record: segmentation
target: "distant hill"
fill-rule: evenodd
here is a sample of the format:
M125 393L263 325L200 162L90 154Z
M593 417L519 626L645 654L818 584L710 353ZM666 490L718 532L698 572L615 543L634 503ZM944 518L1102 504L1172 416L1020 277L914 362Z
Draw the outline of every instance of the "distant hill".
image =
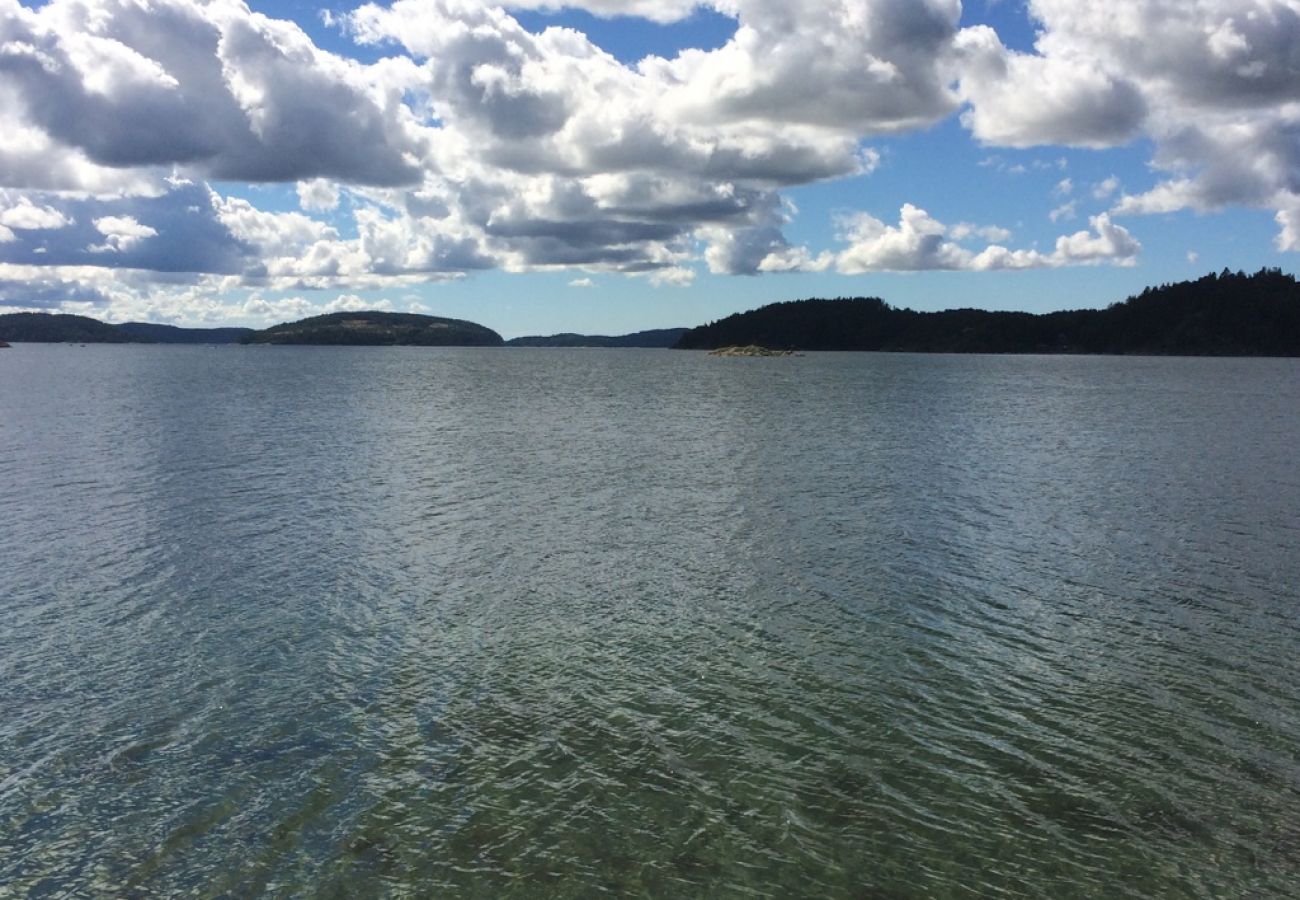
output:
M1107 308L1037 314L960 309L929 313L894 308L876 298L795 301L774 304L726 318L688 331L675 346L685 349L714 349L727 346L757 345L775 349L810 350L870 350L932 352L1145 354L1161 355L1300 356L1300 286L1293 277L1273 268L1250 275L1225 271L1193 281L1154 287Z
M233 327L217 328L185 328L163 324L129 322L116 326L121 331L130 336L131 340L154 343L177 344L224 344L237 343L244 335L252 333L253 329Z
M129 343L133 338L116 327L88 317L66 314L20 312L0 315L0 340L13 342L52 343Z
M505 342L508 347L542 347L553 348L568 347L591 348L672 348L689 329L683 328L649 330L618 336L585 335L570 333L565 333L548 336L531 336L515 338Z
M433 346L501 346L504 342L499 334L483 326L467 321L414 314L373 311L335 313L313 317L246 334L240 339L241 343L317 345L393 345Z
M168 325L148 323L129 323L113 325L79 315L24 312L0 315L0 339L16 342L51 343L166 343L191 344L236 343L243 334L250 333L250 328L184 328Z

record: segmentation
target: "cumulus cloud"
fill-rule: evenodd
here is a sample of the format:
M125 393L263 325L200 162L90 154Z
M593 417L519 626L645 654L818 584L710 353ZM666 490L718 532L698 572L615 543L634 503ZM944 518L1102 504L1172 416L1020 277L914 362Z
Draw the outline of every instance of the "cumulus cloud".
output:
M958 99L949 89L945 66L957 34L961 8L960 0L873 0L808 0L799 4L774 3L769 0L719 0L712 5L738 17L736 35L719 50L686 52L671 60L644 60L640 71L669 87L662 103L676 115L693 122L736 122L793 123L848 130L860 135L889 133L931 124L954 110Z
M297 182L296 189L300 206L304 211L313 212L327 212L337 208L340 201L340 192L337 184L326 179L320 178Z
M1054 265L1072 265L1106 263L1132 265L1141 251L1141 245L1127 230L1111 221L1109 215L1101 214L1090 218L1091 231L1081 231L1057 239L1055 251L1050 258Z
M94 252L120 252L130 250L145 239L158 235L156 229L138 222L132 216L106 216L94 220L93 225L105 238L104 243L90 248Z
M1125 142L1136 135L1147 113L1146 100L1135 84L1097 64L1090 56L1071 53L1023 54L1006 49L993 29L982 26L964 30L957 41L961 59L961 94L970 106L961 119L977 138L985 143L1014 147L1050 144L1105 148Z
M31 230L44 230L61 228L70 224L70 220L57 210L49 206L39 206L24 196L20 196L14 204L0 210L0 225L8 229Z
M1112 146L1143 135L1155 142L1154 165L1170 176L1147 192L1122 197L1112 210L1117 216L1193 209L1207 211L1240 205L1275 209L1283 229L1278 246L1291 246L1285 223L1289 201L1300 185L1300 6L1292 0L1199 0L1187 3L1152 0L1083 4L1070 0L1029 0L1028 11L1039 27L1033 53L1010 52L990 28L974 27L959 35L960 90L969 107L962 117L979 140L1013 146L1063 143L1087 146ZM1100 200L1120 190L1118 180L1106 179L1093 192Z
M127 0L56 0L32 11L11 0L0 0L0 73L6 82L7 115L96 167L116 168L179 165L206 176L233 180L278 181L324 175L367 184L409 184L420 177L412 158L420 143L410 116L401 114L400 92L383 66L369 67L320 51L296 25L253 13L238 2L202 4L188 0L163 0L145 5Z
M854 274L875 271L903 272L933 270L956 270L968 268L974 255L948 236L948 228L923 210L907 203L901 210L898 226L891 226L863 212L843 220L841 237L851 245L838 255L837 268L841 273Z
M1091 229L1060 237L1051 254L1032 249L1012 250L994 243L977 252L959 243L970 232L956 232L918 207L908 204L902 208L898 225L891 226L865 213L846 218L840 235L849 245L835 260L836 269L843 274L859 274L867 272L968 271L1047 268L1108 263L1120 265L1132 265L1142 247L1131 234L1102 214L1091 219Z
M1279 250L1285 252L1300 252L1300 194L1290 197L1290 202L1288 206L1278 211L1276 218L1280 231L1275 244Z
M381 310L390 311L394 307L389 299L366 299L354 294L344 294L336 297L322 306L325 313L344 312L351 312L367 310Z

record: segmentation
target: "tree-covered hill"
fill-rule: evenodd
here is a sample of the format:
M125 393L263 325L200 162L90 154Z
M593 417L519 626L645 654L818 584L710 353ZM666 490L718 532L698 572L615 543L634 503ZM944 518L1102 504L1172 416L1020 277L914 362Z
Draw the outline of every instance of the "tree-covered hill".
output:
M69 314L57 314L30 312L20 312L0 315L0 340L18 343L125 343L136 340L115 326L88 317Z
M687 332L676 346L688 350L752 344L778 349L943 352L1159 354L1172 355L1300 355L1300 287L1292 276L1270 268L1250 275L1225 271L1190 282L1159 286L1106 308L1037 314L959 309L928 313L894 308L876 298L795 301L775 304L731 316Z
M0 314L0 339L15 342L44 343L151 343L204 344L235 343L244 334L252 332L247 328L188 328L152 323L129 323L114 325L84 316L34 312Z
M241 338L241 343L321 345L499 346L504 342L499 334L483 326L468 321L415 314L374 311L361 311L326 314L253 332Z

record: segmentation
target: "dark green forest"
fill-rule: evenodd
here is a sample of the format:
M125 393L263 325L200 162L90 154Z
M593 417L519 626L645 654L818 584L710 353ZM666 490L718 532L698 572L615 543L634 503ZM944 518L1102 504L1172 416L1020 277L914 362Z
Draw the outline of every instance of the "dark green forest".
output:
M115 326L87 317L76 315L20 312L0 315L0 340L11 342L52 343L127 343L137 340Z
M1087 309L1039 314L961 309L924 313L892 307L879 298L813 299L772 304L689 330L675 346L686 350L753 344L774 349L935 352L1281 356L1300 356L1300 288L1294 277L1277 269L1265 269L1251 275L1226 271L1193 281L1157 286L1104 309Z
M497 332L472 322L408 313L364 311L326 314L276 326L245 335L239 342L250 344L355 345L401 346L501 346L504 342Z
M136 322L113 325L88 317L78 315L24 312L0 315L0 340L30 343L133 343L186 344L232 344L253 330L246 328L185 328L168 325Z

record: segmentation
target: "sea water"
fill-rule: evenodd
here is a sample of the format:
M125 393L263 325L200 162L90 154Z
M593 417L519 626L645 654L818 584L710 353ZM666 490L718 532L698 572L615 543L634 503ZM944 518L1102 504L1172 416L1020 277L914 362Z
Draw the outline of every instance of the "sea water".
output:
M0 896L63 896L1260 897L1295 896L1300 866L1300 362L1265 360L813 354L787 359L725 359L673 351L20 345L0 352Z

